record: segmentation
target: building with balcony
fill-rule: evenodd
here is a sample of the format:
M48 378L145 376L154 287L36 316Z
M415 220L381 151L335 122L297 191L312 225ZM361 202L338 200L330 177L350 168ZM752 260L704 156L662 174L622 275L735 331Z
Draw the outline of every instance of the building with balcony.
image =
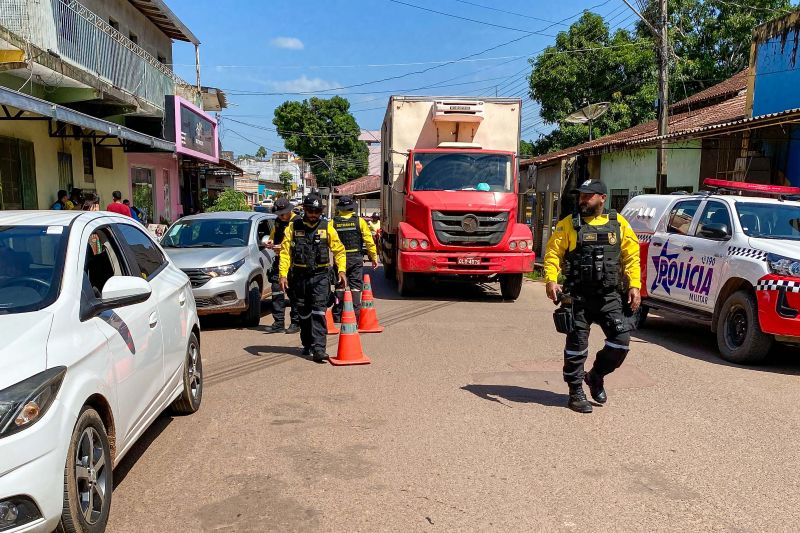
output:
M226 105L222 91L201 86L199 67L193 84L182 79L172 71L173 41L182 41L193 45L199 62L199 40L161 0L0 0L0 149L1 209L44 209L54 204L57 190L76 190L99 197L101 207L110 201L112 191L119 190L146 213L150 222L171 221L188 211L199 210L203 200L200 182L206 172L217 172L219 145L215 121L205 110L217 111Z
M291 175L292 197L301 197L310 191L309 183L315 183L309 164L302 159L289 152L274 152L269 160L264 160L248 157L241 157L236 160L236 165L247 174L256 176L261 185L259 187L259 199L277 194L283 190L280 174L288 171Z

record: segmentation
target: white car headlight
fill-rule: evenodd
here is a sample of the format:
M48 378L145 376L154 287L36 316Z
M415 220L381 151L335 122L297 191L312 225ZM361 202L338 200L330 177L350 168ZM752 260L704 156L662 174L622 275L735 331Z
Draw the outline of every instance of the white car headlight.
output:
M44 371L0 391L0 438L13 434L33 424L41 418L55 399L66 372L66 366L59 366Z
M771 273L781 275L795 277L800 277L800 260L786 257L776 254L768 254L767 261Z
M234 263L220 266L216 267L210 267L202 269L204 273L205 273L212 277L227 276L234 274L244 263L245 259L243 258L238 261Z

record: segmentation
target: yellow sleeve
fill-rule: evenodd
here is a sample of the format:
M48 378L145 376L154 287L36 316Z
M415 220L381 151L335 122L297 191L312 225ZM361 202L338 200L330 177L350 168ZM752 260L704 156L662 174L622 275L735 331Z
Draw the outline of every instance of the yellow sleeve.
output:
M574 231L572 227L572 216L563 219L557 224L554 231L547 242L544 260L544 265L545 281L550 282L557 282L562 260L569 248L569 235L571 231Z
M363 218L359 218L359 224L362 236L364 247L366 248L369 258L374 262L378 261L377 249L373 238L371 229L368 224Z
M337 273L346 272L346 250L338 235L338 233L335 229L332 221L328 221L328 241L329 247L334 257L334 261L337 268Z
M289 224L285 230L279 257L279 277L287 277L291 266L291 243L293 239L293 228L294 224Z
M628 278L630 288L641 288L641 276L640 247L638 238L627 220L618 214L621 232L621 250L622 262L625 274Z

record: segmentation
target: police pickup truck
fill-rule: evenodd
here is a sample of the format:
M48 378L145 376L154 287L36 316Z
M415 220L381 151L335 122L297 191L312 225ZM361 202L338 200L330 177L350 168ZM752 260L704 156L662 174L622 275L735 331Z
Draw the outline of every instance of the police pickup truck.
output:
M725 360L742 364L754 364L764 359L775 341L800 345L800 200L800 188L764 185L708 179L703 184L712 191L694 194L644 195L633 197L622 210L622 214L630 223L639 238L641 249L643 303L640 325L650 309L707 323L715 333L720 353Z

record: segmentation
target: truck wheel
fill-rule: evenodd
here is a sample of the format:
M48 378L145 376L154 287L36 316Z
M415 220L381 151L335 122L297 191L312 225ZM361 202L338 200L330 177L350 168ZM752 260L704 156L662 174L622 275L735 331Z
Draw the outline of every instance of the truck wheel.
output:
M383 271L385 279L390 280L394 279L396 276L396 268L394 263L387 263L383 260L382 262Z
M397 270L396 272L398 291L401 296L406 297L411 296L416 290L417 282L416 275L412 273L408 273Z
M523 280L523 273L517 274L504 274L500 275L500 286L503 299L514 301L519 297L521 291Z
M739 291L732 294L724 303L720 313L717 325L717 342L722 358L728 361L739 364L755 364L764 360L773 344L773 337L763 333L759 327L757 312L757 305L753 295L746 291Z
M247 302L248 306L247 310L242 315L242 322L245 327L256 327L259 325L261 317L261 290L257 282L253 281L249 285Z

